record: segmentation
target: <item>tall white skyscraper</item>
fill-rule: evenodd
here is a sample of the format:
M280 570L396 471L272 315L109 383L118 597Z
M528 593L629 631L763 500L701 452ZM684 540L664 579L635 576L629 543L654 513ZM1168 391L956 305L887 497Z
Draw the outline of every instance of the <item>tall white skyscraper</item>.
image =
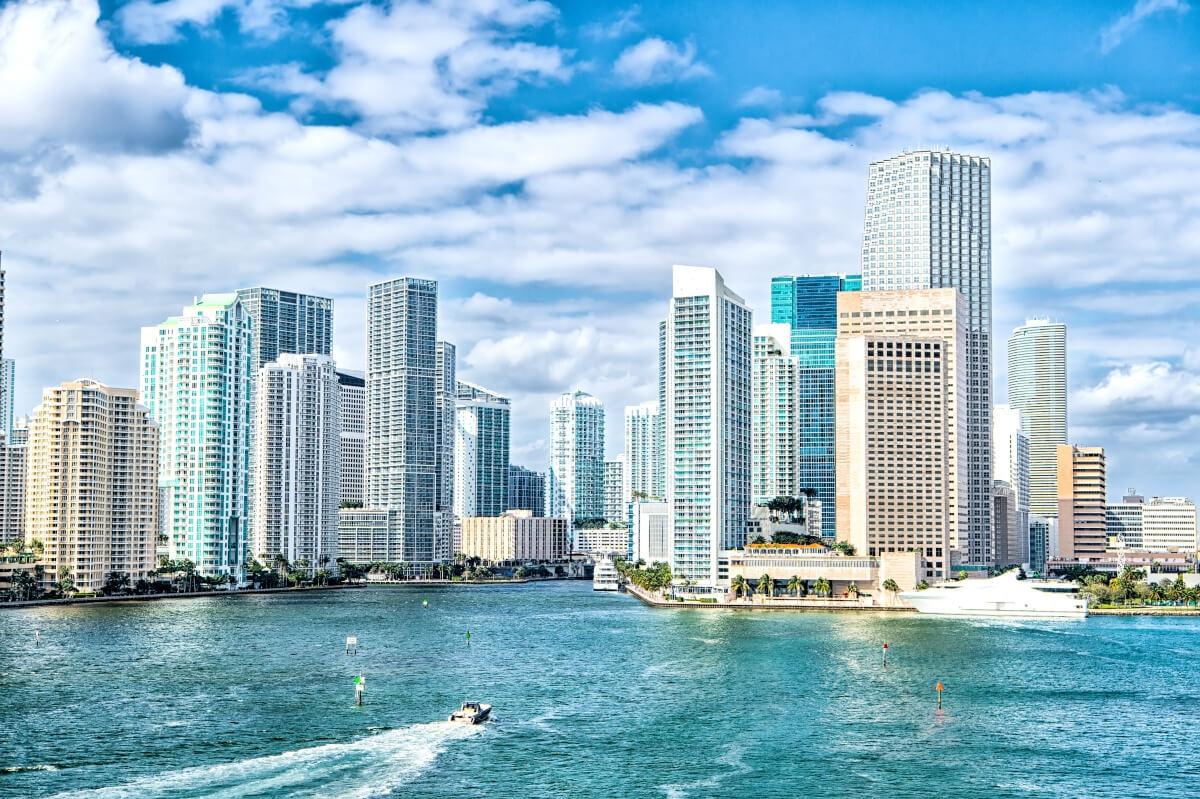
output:
M337 558L338 511L341 492L341 442L340 389L335 365L329 356L284 354L260 369L257 387L254 462L254 508L252 516L251 554L269 566L272 559L281 554L294 565L304 562L310 575L321 569L330 568Z
M1057 447L1068 442L1066 325L1045 319L1032 319L1014 330L1008 341L1008 397L1010 407L1021 412L1030 450L1029 512L1045 517L1056 517L1058 512L1057 471Z
M569 529L579 522L605 519L605 411L601 401L582 390L563 394L554 400L550 409L549 452L549 467L546 483L546 516L569 519Z
M276 361L280 354L316 354L327 355L331 354L333 305L332 299L262 287L240 289L237 294L253 324L254 333L252 365L256 373L263 365Z
M498 517L509 509L510 400L474 384L459 381L457 385L457 416L454 459L454 492L455 514L459 517Z
M665 491L661 445L661 418L657 401L649 401L636 405L626 406L624 413L625 427L626 483L625 493L627 501L637 494L644 499L649 498L661 499Z
M741 297L727 288L717 269L678 265L673 267L673 294L664 328L663 357L665 448L667 455L666 501L672 512L671 570L676 577L695 581L700 586L716 586L719 550L744 545L751 495L751 312Z
M1030 446L1022 413L1010 405L996 405L994 409L993 425L994 479L1004 481L1012 487L1016 497L1016 504L1019 512L1029 513L1030 473Z
M457 374L456 347L451 343L438 340L436 344L435 395L436 414L435 433L435 488L433 561L449 561L454 553L455 464L455 441Z
M248 551L249 535L251 446L253 417L252 322L235 293L207 295L158 326L141 329L141 397L160 429L159 470L161 524L167 539L167 551L172 560L191 560L201 575L240 574Z
M752 387L752 502L757 505L764 505L778 496L796 497L800 495L799 474L799 418L798 359L790 355L791 328L784 323L755 326L753 337Z
M438 482L437 422L438 418L437 283L432 280L404 277L372 284L368 290L368 348L367 389L368 456L367 501L368 508L394 511L388 517L390 542L387 551L410 563L432 562L435 557L435 516Z
M626 457L623 453L614 459L605 461L605 482L604 486L605 502L604 519L611 524L617 524L624 525L627 520L627 507L629 499L626 493L627 480L626 475L628 466Z
M15 415L15 373L16 367L14 359L0 358L0 436L11 437Z
M968 517L967 541L960 543L964 563L988 566L992 557L992 500L991 413L992 407L991 316L990 159L945 151L912 151L870 164L862 255L862 291L956 287L966 300L966 381L967 469L965 494Z
M365 458L366 454L366 383L363 373L340 369L337 374L340 392L341 470L341 502L360 506L365 502L366 488Z

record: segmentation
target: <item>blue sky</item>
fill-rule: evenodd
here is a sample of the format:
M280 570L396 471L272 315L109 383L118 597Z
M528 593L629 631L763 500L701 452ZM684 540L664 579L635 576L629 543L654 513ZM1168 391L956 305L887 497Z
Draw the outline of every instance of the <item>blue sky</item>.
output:
M335 355L350 368L363 365L362 294L368 281L412 273L441 280L443 336L458 344L462 376L514 397L514 461L543 466L546 405L555 392L581 387L609 405L610 454L620 452L621 407L654 396L655 324L664 312L672 262L716 265L764 320L770 275L857 271L867 164L909 146L946 145L992 157L997 398L1004 398L1003 339L1027 315L1050 315L1070 326L1071 438L1110 448L1110 495L1134 484L1145 494L1196 494L1200 449L1200 82L1200 12L1181 0L1010 3L620 3L495 0L361 3L312 0L169 0L163 3L18 0L0 6L0 236L10 287L5 353L18 360L18 413L32 409L43 386L85 375L118 385L136 385L138 328L173 314L195 294L260 283L322 293L337 299Z

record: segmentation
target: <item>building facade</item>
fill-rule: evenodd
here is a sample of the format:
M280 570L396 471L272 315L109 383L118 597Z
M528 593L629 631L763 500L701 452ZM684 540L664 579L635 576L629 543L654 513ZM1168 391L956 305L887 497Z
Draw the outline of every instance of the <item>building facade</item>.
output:
M672 510L672 574L711 591L717 584L718 553L744 544L751 503L751 393L752 327L751 311L741 297L727 288L721 275L713 268L676 265L673 269L673 291L665 327L665 451L667 455L667 501Z
M378 562L398 563L406 561L405 542L403 535L402 518L400 511L376 508L342 508L338 514L338 557L350 563L361 565Z
M25 539L24 525L26 472L26 443L16 444L0 438L0 548L16 543L23 543Z
M478 557L485 561L496 563L519 561L556 561L565 559L568 553L568 527L566 518L535 517L527 510L509 510L497 517L467 517L462 520L462 552L469 557Z
M1152 551L1165 551L1196 552L1200 547L1200 542L1197 538L1197 508L1193 501L1183 497L1153 497L1149 502L1145 503L1142 518L1142 548Z
M208 294L159 325L141 329L141 397L159 427L160 518L168 556L174 561L192 560L199 574L209 576L240 574L249 551L250 479L253 414L252 322L236 294Z
M604 479L605 475L605 414L602 402L583 391L562 394L551 404L549 438L549 469L546 481L546 511L548 516L567 519L571 528L584 521L605 519Z
M628 467L626 457L623 453L614 459L605 461L605 472L604 489L605 505L604 518L607 523L625 526L627 519L627 507L630 497L626 492L628 483L626 474Z
M1057 556L1064 560L1090 559L1103 557L1107 545L1106 502L1106 465L1105 452L1102 447L1086 447L1064 444L1057 446L1058 546Z
M661 499L665 492L661 430L661 418L658 401L649 401L636 405L626 406L624 413L625 432L626 482L625 496L631 498Z
M459 381L457 385L456 428L454 463L455 467L454 510L459 519L473 516L498 517L509 508L509 475L511 403L509 399L470 383Z
M310 575L333 567L338 556L338 511L342 493L340 387L333 359L323 355L283 354L260 369L257 383L251 554L267 566L280 554L294 566L305 568Z
M966 393L964 402L957 410L966 426L963 496L967 517L967 531L956 544L965 565L986 566L993 562L992 487L992 310L990 216L990 158L944 151L924 150L905 153L870 164L862 255L863 292L955 287L964 298L965 308L962 319L966 337L963 382Z
M346 370L338 370L337 375L339 391L341 470L340 500L344 504L362 506L366 501L366 381L363 373Z
M1032 319L1013 331L1008 341L1008 405L1021 413L1024 430L1029 440L1029 511L1044 517L1055 517L1058 512L1058 447L1067 443L1068 427L1066 325L1043 319Z
M509 472L509 484L507 509L522 509L531 511L534 517L545 516L545 507L546 481L543 473L532 470L516 465L510 465Z
M240 289L237 294L246 313L251 319L254 332L252 347L252 367L255 373L266 364L275 362L281 354L310 354L331 355L332 342L333 300L326 298L263 287Z
M1031 571L1035 574L1045 575L1047 571L1047 565L1052 555L1057 556L1051 549L1057 547L1057 522L1055 518L1048 518L1030 514L1029 521L1029 542L1030 553L1029 562Z
M1137 495L1135 489L1130 489L1119 504L1109 504L1106 508L1106 533L1109 548L1138 550L1143 548L1143 519L1144 497Z
M454 550L455 500L455 459L457 412L457 376L456 347L449 342L437 341L436 346L436 381L435 468L434 535L432 560L442 562L451 560Z
M78 590L92 592L100 590L110 572L128 576L131 582L147 578L155 568L158 501L158 429L133 389L112 388L91 380L77 380L46 390L32 420L27 455L25 534L28 541L40 540L45 548L41 559L49 580L69 576Z
M16 365L14 360L6 358L0 358L0 435L6 439L11 437L15 418L15 381Z
M629 505L629 520L628 524L631 540L630 547L632 560L651 564L659 562L669 563L672 555L671 542L671 521L672 517L668 503L661 501L646 501L636 500Z
M790 329L783 324L758 325L754 330L752 342L752 504L764 505L777 497L796 497L801 495L799 464L800 439L798 425L800 420L797 359L789 354Z
M797 359L798 419L798 488L816 491L815 504L821 507L822 537L833 538L836 534L836 451L835 347L837 332L837 296L840 291L861 291L862 275L834 275L774 277L771 283L771 323L786 324L790 330L790 353Z

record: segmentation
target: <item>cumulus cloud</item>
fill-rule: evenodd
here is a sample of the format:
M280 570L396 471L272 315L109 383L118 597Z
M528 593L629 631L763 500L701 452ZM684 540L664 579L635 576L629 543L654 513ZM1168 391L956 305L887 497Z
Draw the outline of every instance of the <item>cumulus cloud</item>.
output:
M285 31L288 9L307 8L319 4L338 5L352 0L158 0L133 0L119 9L115 16L125 37L134 42L142 44L160 44L180 40L182 30L189 27L200 29L212 26L222 14L229 11L237 16L241 32L271 40Z
M1120 17L1100 32L1100 48L1103 53L1109 53L1131 34L1137 30L1148 18L1168 12L1182 16L1190 10L1190 4L1185 0L1137 0L1132 9Z
M615 18L590 24L583 27L582 33L589 38L600 41L619 39L642 30L642 26L639 20L641 11L640 6L634 5L619 12Z
M737 101L738 107L747 108L774 108L782 104L784 98L782 92L776 89L763 86L757 86L742 94Z
M701 62L697 61L695 44L690 41L680 46L658 37L649 37L630 47L621 53L614 65L614 74L621 80L632 85L660 84L697 78L712 75L711 70Z

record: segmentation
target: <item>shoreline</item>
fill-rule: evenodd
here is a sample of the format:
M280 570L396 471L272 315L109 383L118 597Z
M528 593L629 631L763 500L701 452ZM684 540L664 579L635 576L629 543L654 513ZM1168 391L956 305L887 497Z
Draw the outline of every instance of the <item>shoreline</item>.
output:
M1200 607L1130 607L1126 608L1090 608L1087 614L1098 616L1159 616L1166 617L1171 616L1194 617L1200 616Z
M688 608L733 611L781 611L860 612L915 613L915 608L901 606L853 605L836 601L817 601L778 599L763 603L709 603L692 600L676 601L663 600L631 584L623 586L624 592L632 596L648 606L656 608Z

